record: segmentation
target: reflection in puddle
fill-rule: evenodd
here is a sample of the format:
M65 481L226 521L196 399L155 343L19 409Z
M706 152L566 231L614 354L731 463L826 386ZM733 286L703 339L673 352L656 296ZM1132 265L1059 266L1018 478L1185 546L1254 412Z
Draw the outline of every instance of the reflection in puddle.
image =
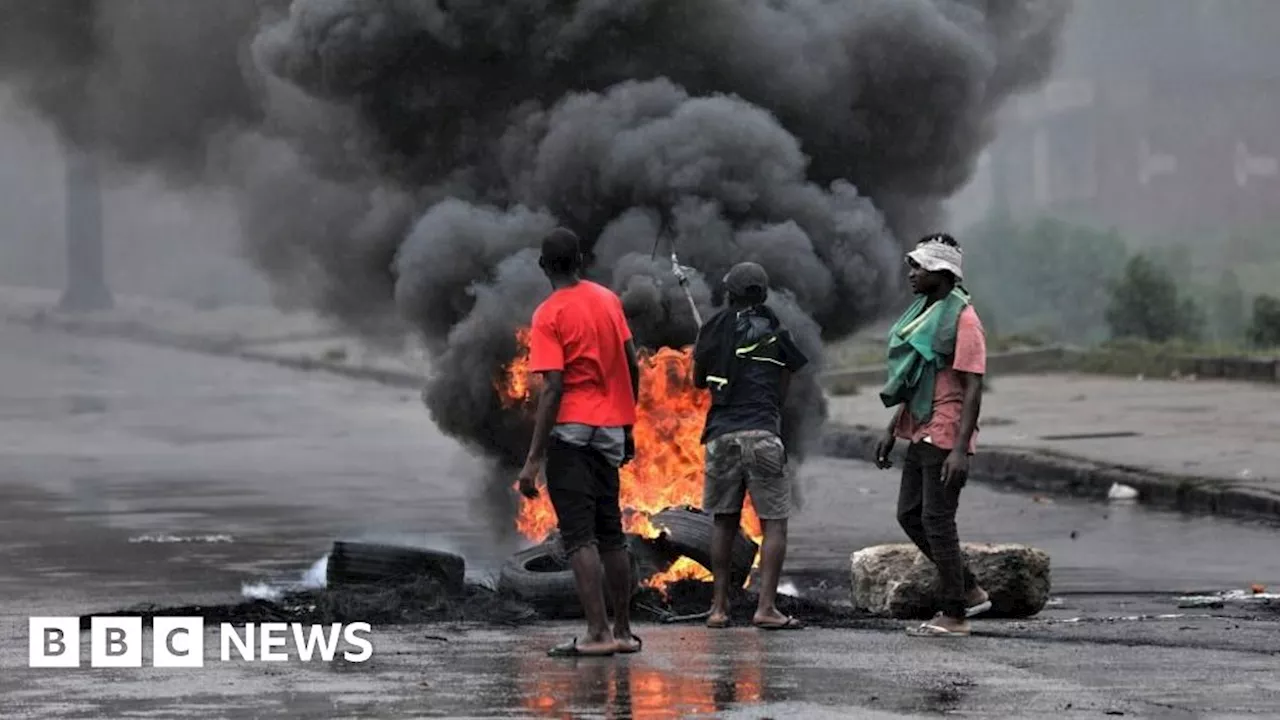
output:
M523 707L541 718L569 718L584 710L599 713L606 718L654 720L716 714L736 706L760 702L765 699L763 658L757 633L692 633L681 638L676 656L696 660L681 663L679 669L655 667L647 662L644 655L569 660L530 656L520 657L517 684Z

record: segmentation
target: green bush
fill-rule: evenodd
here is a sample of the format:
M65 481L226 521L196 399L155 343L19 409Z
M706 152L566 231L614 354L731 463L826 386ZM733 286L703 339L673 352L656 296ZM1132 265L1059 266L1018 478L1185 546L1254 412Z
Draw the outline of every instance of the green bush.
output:
M1178 371L1185 357L1198 354L1198 348L1187 341L1175 340L1166 343L1130 338L1105 343L1084 353L1078 360L1076 368L1079 372L1109 375L1145 375L1151 377L1168 377Z
M1267 295L1262 295L1255 298L1253 305L1253 316L1248 338L1255 348L1273 348L1280 347L1280 298Z
M1134 339L1162 343L1177 339L1194 340L1198 339L1205 323L1202 311L1192 299L1179 291L1178 283L1167 269L1143 253L1132 257L1126 265L1120 278L1114 282L1105 316L1113 339Z

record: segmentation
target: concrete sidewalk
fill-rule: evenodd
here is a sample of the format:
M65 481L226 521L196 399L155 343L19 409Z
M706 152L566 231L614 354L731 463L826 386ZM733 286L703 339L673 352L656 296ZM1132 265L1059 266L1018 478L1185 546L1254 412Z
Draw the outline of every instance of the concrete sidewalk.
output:
M1221 514L1280 518L1280 386L1227 381L1147 380L1065 374L995 377L984 400L975 468L1029 488L1071 489L1081 494L1105 496L1113 481L1131 485L1143 492L1143 500L1184 510L1200 510ZM871 450L891 415L872 388L855 395L830 399L832 419L842 435L856 435L856 441L844 440L840 455L871 459Z
M995 376L984 402L979 454L974 473L1035 489L1103 497L1114 482L1137 487L1144 503L1225 515L1280 519L1280 386L1218 381L1160 381L1068 375ZM373 380L413 390L422 387L429 367L423 349L410 345L399 353L378 352L311 313L286 313L265 307L230 307L206 310L148 299L120 297L114 310L74 315L57 311L57 291L0 286L0 320L85 334L104 335ZM823 445L830 455L868 460L889 415L871 387L856 395L830 398L832 421Z

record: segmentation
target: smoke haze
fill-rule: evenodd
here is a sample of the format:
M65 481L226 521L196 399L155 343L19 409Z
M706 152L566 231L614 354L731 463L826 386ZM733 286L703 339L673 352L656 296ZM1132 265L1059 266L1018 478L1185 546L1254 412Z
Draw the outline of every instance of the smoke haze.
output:
M148 168L177 185L203 184L230 192L246 253L284 295L300 299L373 338L389 338L407 328L420 333L435 357L425 399L440 428L505 463L524 457L528 427L501 407L492 388L494 373L516 352L514 333L549 290L533 250L542 234L559 223L578 231L593 259L590 276L619 292L642 345L689 344L697 331L668 259L672 248L694 269L694 294L704 316L712 312L719 279L732 263L750 259L765 265L774 284L772 302L815 362L800 379L787 406L784 430L799 454L826 412L816 381L823 343L842 338L882 314L900 296L901 245L934 226L945 200L968 181L1004 100L1043 81L1051 73L1070 0L703 0L510 0L262 0L0 0L0 77L68 141L90 147L115 167Z

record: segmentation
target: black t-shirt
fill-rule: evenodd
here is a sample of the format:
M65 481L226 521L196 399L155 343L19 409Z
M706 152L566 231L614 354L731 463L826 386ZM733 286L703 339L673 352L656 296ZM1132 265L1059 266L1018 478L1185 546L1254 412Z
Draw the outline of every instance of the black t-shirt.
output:
M781 383L784 372L796 373L807 364L808 359L795 344L789 333L770 312L724 310L706 324L695 352L695 368L701 382L711 381L714 386L717 376L730 380L723 388L713 388L713 403L708 413L702 439L704 443L727 433L748 430L764 430L781 434Z

